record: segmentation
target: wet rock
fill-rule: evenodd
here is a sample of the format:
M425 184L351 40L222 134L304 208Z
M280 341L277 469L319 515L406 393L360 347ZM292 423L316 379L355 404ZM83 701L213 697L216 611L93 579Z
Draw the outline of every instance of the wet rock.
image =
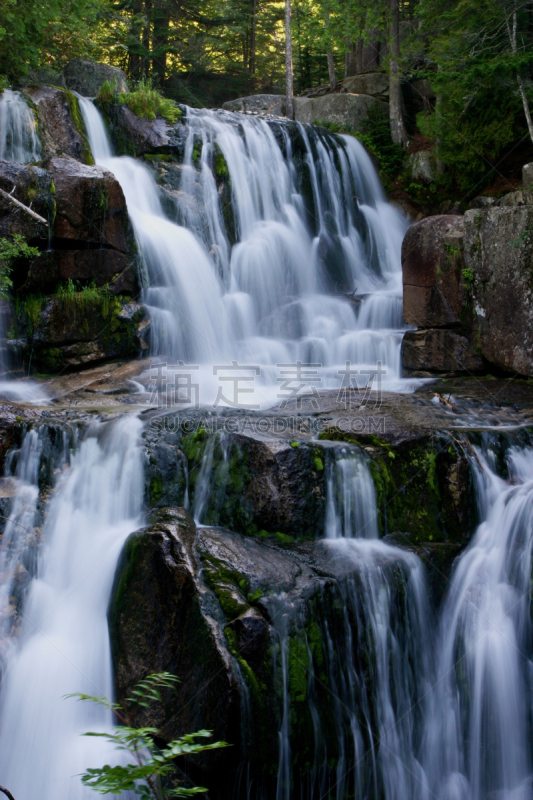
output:
M31 359L32 366L39 371L51 374L66 368L73 369L111 358L125 358L138 356L144 349L142 342L145 332L147 317L144 307L135 303L123 304L119 299L97 291L86 297L82 292L69 296L54 296L46 298L30 297L20 304L15 326L14 337L7 344L24 359Z
M64 80L66 85L69 89L78 93L85 97L96 97L101 87L104 82L115 82L119 93L128 91L126 75L121 69L105 64L83 59L75 59L68 63L63 72Z
M335 93L316 98L294 98L295 121L314 124L318 121L333 123L346 127L354 131L359 131L363 129L370 111L376 112L386 117L388 113L388 104L368 95L360 94L339 94Z
M0 188L27 206L31 206L33 210L45 219L52 220L54 205L51 190L52 183L50 174L45 170L36 166L30 166L7 161L0 159ZM0 236L12 236L17 233L36 243L39 239L44 243L48 237L48 230L46 226L36 220L2 196L0 196Z
M117 154L121 155L140 156L148 154L167 154L172 152L172 127L164 118L157 118L153 120L139 117L125 105L113 104L100 104L100 109L107 120L110 134Z
M100 247L112 248L127 253L133 247L125 199L120 185L112 173L103 167L84 165L72 159L54 158L47 163L47 167L52 177L55 189L56 213L54 224L54 234L57 238L82 242L94 243Z
M465 265L473 276L473 296L479 332L479 345L484 358L502 369L533 377L533 274L531 270L531 231L533 227L533 204L513 207L491 208L484 211L474 210L467 211L465 215Z
M284 95L268 94L260 94L240 98L223 103L222 108L231 111L239 112L258 113L281 116L285 116L285 109L286 103Z
M441 372L449 374L471 373L482 372L484 368L484 363L481 355L477 352L469 338L454 331L443 329L428 329L430 330L407 331L402 341L401 357L404 368L419 372Z
M292 536L300 539L311 538L321 535L324 527L325 495L323 445L286 441L278 439L223 431L210 433L201 422L194 426L194 432L176 434L172 417L156 417L145 435L150 464L146 474L147 494L154 506L184 503L186 485L190 504L206 525L222 525L249 535L271 534ZM163 443L180 450L184 457L176 455L176 465L180 470L168 483L167 470L158 468L156 453Z
M32 260L20 288L23 293L43 292L48 294L54 292L59 284L63 284L70 280L77 286L93 285L97 287L108 285L111 294L138 295L139 289L135 259L126 254L107 248L93 248L81 250L63 250L59 249L43 253L37 258Z
M413 153L408 157L408 164L411 174L411 178L413 182L422 184L428 186L435 181L435 176L432 161L432 154L426 150Z
M94 163L86 135L81 114L76 97L70 92L56 87L46 86L32 86L25 89L24 94L36 110L38 117L38 128L45 159L57 157L69 157L87 163Z
M429 217L413 225L407 232L402 245L402 265L404 292L403 298L404 318L406 323L424 328L443 327L459 327L463 324L467 303L467 295L462 272L464 265L463 258L464 220L463 216L444 215Z
M153 672L170 671L181 679L175 690L163 692L163 704L139 712L137 724L158 726L162 737L168 740L201 729L213 730L215 739L222 738L237 746L229 750L205 754L199 761L202 771L208 772L234 767L239 755L242 692L237 665L229 651L223 628L224 620L214 596L200 580L200 566L195 551L196 528L184 509L166 509L153 525L129 536L117 567L109 610L110 633L115 675L117 699L123 703L137 682Z

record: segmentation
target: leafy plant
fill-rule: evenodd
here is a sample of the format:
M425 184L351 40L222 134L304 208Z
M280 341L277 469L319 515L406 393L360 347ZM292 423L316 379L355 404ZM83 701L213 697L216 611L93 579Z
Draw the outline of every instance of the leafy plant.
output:
M119 104L126 104L137 116L151 119L155 119L158 114L172 123L176 123L182 113L180 109L173 100L165 97L156 89L153 86L151 79L141 79L138 83L134 91L118 94L118 100Z
M60 286L57 293L65 308L70 309L78 309L82 311L88 308L98 305L102 306L102 313L106 316L109 309L109 304L111 296L107 284L98 288L93 280L89 286L79 287L70 278L66 283Z
M179 756L195 754L229 745L222 741L206 744L199 743L195 740L208 738L212 735L212 731L202 730L176 739L161 749L155 747L154 738L161 734L156 727L135 727L133 723L138 710L149 708L153 702L162 703L160 689L173 689L178 681L177 677L167 672L151 674L137 684L130 697L126 700L127 708L106 698L78 693L66 696L98 704L112 711L121 723L112 733L99 733L89 732L84 735L102 737L116 746L117 750L125 751L132 757L133 763L113 766L107 765L100 768L90 768L81 776L82 784L102 794L119 794L132 790L144 800L162 800L169 797L187 797L208 791L202 787L185 788L172 778L175 768L174 760ZM175 785L170 787L166 785L172 780Z
M29 246L26 241L25 237L19 234L14 234L11 240L4 237L0 238L0 298L5 298L13 285L11 278L12 264L13 260L20 257L29 258L39 257L40 253L38 248Z

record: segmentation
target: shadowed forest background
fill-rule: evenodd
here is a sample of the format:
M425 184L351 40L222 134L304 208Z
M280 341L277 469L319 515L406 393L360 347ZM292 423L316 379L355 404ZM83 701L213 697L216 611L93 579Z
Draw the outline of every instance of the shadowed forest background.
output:
M328 83L332 91L344 77L367 71L390 71L391 16L399 13L400 43L399 71L402 85L405 121L411 148L438 148L438 177L432 191L441 197L471 195L493 184L494 191L507 190L518 181L520 167L531 156L533 125L529 131L525 104L533 100L531 81L533 19L533 0L421 0L407 3L396 0L292 0L292 21L294 94ZM283 93L285 89L285 1L275 0L79 0L36 3L31 0L2 0L0 7L0 70L6 85L35 80L53 83L57 74L73 57L86 57L121 67L133 84L147 78L169 98L194 107L216 107L236 97L256 93ZM378 156L385 183L401 171L401 155L393 149L386 124L365 142ZM416 96L416 80L431 80L432 98Z

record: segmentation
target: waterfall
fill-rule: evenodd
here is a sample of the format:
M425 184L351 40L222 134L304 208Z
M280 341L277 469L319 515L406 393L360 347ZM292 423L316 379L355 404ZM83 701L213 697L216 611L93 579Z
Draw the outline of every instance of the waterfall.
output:
M144 297L152 318L152 353L199 366L201 403L214 402L219 384L213 373L214 365L257 365L262 373L257 378L244 368L243 378L256 394L246 396L247 404L270 405L279 399L279 365L316 364L317 370L307 383L324 388L340 388L339 368L345 369L347 360L360 373L359 384L364 386L380 361L388 387L401 386L400 346L403 334L400 248L406 225L400 214L387 203L368 155L354 136L337 137L309 126L271 122L228 112L187 109L183 164L169 166L179 171L179 190L165 200L149 168L133 158L113 156L102 118L90 100L78 98L95 160L112 171L122 185L148 282ZM222 201L216 174L220 167L226 172L230 198ZM232 222L227 221L228 206Z
M441 621L441 631L437 654L438 670L430 717L426 730L426 759L431 791L443 800L480 800L496 797L524 800L532 796L532 699L533 652L530 612L531 594L531 562L533 542L533 450L512 446L507 451L508 481L498 476L494 454L490 442L477 449L478 460L473 461L482 521L470 545L461 557L454 573Z
M6 89L0 93L0 159L23 163L34 162L39 160L41 156L41 146L37 131L34 113L20 93Z
M79 775L89 767L97 767L118 757L111 746L99 738L83 738L83 732L112 730L112 714L105 709L63 698L65 694L79 692L110 697L113 693L111 660L107 621L107 606L117 560L127 535L140 526L143 489L143 473L139 438L143 424L134 416L128 415L112 423L93 423L72 456L70 466L58 481L40 536L41 544L35 573L27 590L19 636L6 653L0 705L0 776L17 800L67 798L74 800L92 797L92 791L82 786ZM35 486L38 445L34 430L28 433L20 451L17 471L24 486ZM2 592L10 591L10 569L2 582ZM2 543L2 564L10 541L3 538ZM17 495L11 518L17 510Z

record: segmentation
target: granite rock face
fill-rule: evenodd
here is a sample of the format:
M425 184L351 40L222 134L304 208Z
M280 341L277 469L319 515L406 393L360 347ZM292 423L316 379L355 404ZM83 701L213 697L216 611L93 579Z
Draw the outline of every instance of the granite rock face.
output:
M520 204L467 211L465 215L465 265L473 277L473 294L481 352L488 361L509 372L533 377L533 237L533 205Z
M406 369L419 372L468 373L483 370L483 361L475 346L471 283L468 279L469 273L465 272L464 252L465 221L462 216L450 215L440 215L427 218L409 228L402 245L403 297L404 319L406 323L417 327L419 331L407 331L402 342L402 362Z
M85 97L96 97L103 83L108 82L115 81L118 92L128 91L126 75L121 69L105 64L83 59L75 59L68 63L63 72L64 81L66 85L70 90L78 93Z
M77 99L71 92L55 87L42 85L25 88L24 93L35 108L38 116L38 129L45 159L56 157L69 157L90 164L94 163L87 138Z
M232 101L225 102L222 107L228 111L263 113L272 115L285 116L285 96L272 94L259 94L240 98Z
M300 97L294 98L295 121L313 124L317 121L325 121L348 127L353 131L358 131L364 128L369 112L374 111L383 115L384 117L388 115L388 104L369 95L361 94L348 94L334 93L314 98Z

